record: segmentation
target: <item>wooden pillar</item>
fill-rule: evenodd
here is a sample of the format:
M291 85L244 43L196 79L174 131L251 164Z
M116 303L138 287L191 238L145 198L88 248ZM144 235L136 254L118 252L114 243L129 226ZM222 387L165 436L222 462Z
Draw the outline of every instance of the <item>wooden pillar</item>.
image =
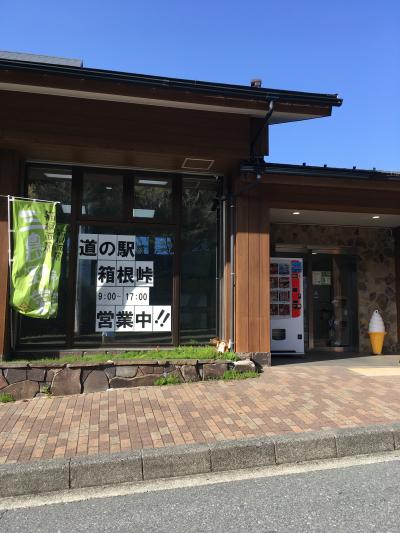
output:
M8 302L9 298L9 280L8 257L8 216L7 199L0 196L0 296L0 360L9 355L10 349L9 308ZM21 175L20 168L20 161L15 151L0 150L0 195L18 195L19 193Z
M396 227L393 232L394 238L394 249L395 265L396 287L396 294L395 299L396 297L397 319L397 343L400 343L400 227Z
M223 319L222 338L228 340L230 339L231 335L230 327L231 305L231 275L230 252L230 199L227 203L226 212L226 220L224 236L224 246L225 260L223 270L223 277L224 283L223 287L221 304L223 307Z
M263 184L259 184L246 194L238 195L236 206L236 249L235 253L236 263L235 316L236 333L235 340L235 349L239 352L253 352L270 353L270 306L269 269L270 247L269 222L269 209L265 201Z

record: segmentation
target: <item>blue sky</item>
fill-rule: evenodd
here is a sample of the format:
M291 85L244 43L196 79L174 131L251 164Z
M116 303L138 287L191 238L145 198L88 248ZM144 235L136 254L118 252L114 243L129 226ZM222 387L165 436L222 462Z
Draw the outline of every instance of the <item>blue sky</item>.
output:
M400 170L400 2L396 0L337 0L331 3L318 0L243 1L231 0L162 0L145 1L127 0L57 0L0 0L0 49L83 58L85 66L220 82L246 84L254 77L262 78L264 87L332 93L338 93L344 100L343 107L333 110L333 117L271 127L270 160L276 162L318 164Z

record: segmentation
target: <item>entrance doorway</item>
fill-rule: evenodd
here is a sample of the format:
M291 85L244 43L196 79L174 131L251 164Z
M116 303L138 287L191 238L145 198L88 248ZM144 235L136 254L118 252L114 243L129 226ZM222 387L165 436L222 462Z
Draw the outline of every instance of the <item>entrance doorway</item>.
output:
M308 350L351 351L358 350L358 332L357 272L357 259L355 255L351 255L342 250L335 250L335 254L325 250L310 250L309 255L309 265L307 275L308 297L307 301L309 309L307 311L309 325L308 338Z
M304 297L303 301L304 311L304 329L305 351L314 353L326 351L335 352L358 352L358 307L357 284L357 257L355 251L351 248L314 247L310 246L294 246L283 244L276 245L273 256L280 257L303 258L303 277Z

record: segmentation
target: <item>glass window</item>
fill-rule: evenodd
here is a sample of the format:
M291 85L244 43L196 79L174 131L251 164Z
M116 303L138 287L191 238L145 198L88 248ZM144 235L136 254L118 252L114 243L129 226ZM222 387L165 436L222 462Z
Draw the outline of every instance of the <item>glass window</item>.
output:
M56 318L47 319L43 319L27 317L18 313L16 315L19 321L19 333L18 344L23 345L38 344L52 346L61 346L66 344L67 314L68 282L68 270L70 250L70 236L67 234L65 241L61 266L61 272L58 293L58 310Z
M76 343L88 345L164 344L172 344L172 292L173 270L173 234L141 227L125 229L120 227L91 226L80 226L78 249L77 286L75 320L75 337Z
M65 219L71 212L72 170L67 168L52 168L28 167L27 190L27 197L44 200L57 201L61 203L61 213Z
M182 343L201 343L208 342L210 338L216 335L217 325L216 315L217 293L216 269L217 259L217 212L214 208L215 199L217 194L217 180L213 179L193 177L188 177L183 179L182 218L182 231L181 235L182 249L181 276L181 314L180 321L181 331L180 338Z
M60 201L63 218L74 224L73 231L78 233L77 260L76 295L68 293L68 265L70 250L70 238L66 243L59 292L59 312L57 318L48 320L31 319L19 315L19 345L39 344L51 346L65 345L67 332L67 308L75 304L74 329L73 346L107 347L137 345L172 345L172 332L175 231L180 231L181 248L179 257L180 295L179 326L181 343L204 343L217 334L217 277L218 211L214 207L219 185L218 179L191 175L179 178L169 175L98 169L82 169L82 191L76 191L82 198L81 215L96 219L80 225L76 220L71 221L72 169L50 165L28 167L27 196L36 198ZM173 229L166 224L175 222L174 179L182 180L181 225ZM131 214L137 221L129 223L121 220ZM130 188L133 197L126 195ZM132 183L126 180L132 175Z
M85 172L83 176L83 181L82 204L81 211L82 215L88 215L93 217L108 218L121 218L123 211L123 176L118 174L104 173Z
M148 176L135 177L134 186L134 200L133 217L155 219L165 221L170 220L172 215L172 180L167 177L154 177L150 175Z

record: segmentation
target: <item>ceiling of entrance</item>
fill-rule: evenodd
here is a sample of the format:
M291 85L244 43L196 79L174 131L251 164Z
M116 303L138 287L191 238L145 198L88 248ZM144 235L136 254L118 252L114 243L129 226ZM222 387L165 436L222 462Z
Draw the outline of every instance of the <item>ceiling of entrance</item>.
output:
M313 211L290 209L271 209L271 223L311 224L322 225L358 226L377 227L396 227L400 226L400 215L394 215L375 213L347 213L341 212Z

